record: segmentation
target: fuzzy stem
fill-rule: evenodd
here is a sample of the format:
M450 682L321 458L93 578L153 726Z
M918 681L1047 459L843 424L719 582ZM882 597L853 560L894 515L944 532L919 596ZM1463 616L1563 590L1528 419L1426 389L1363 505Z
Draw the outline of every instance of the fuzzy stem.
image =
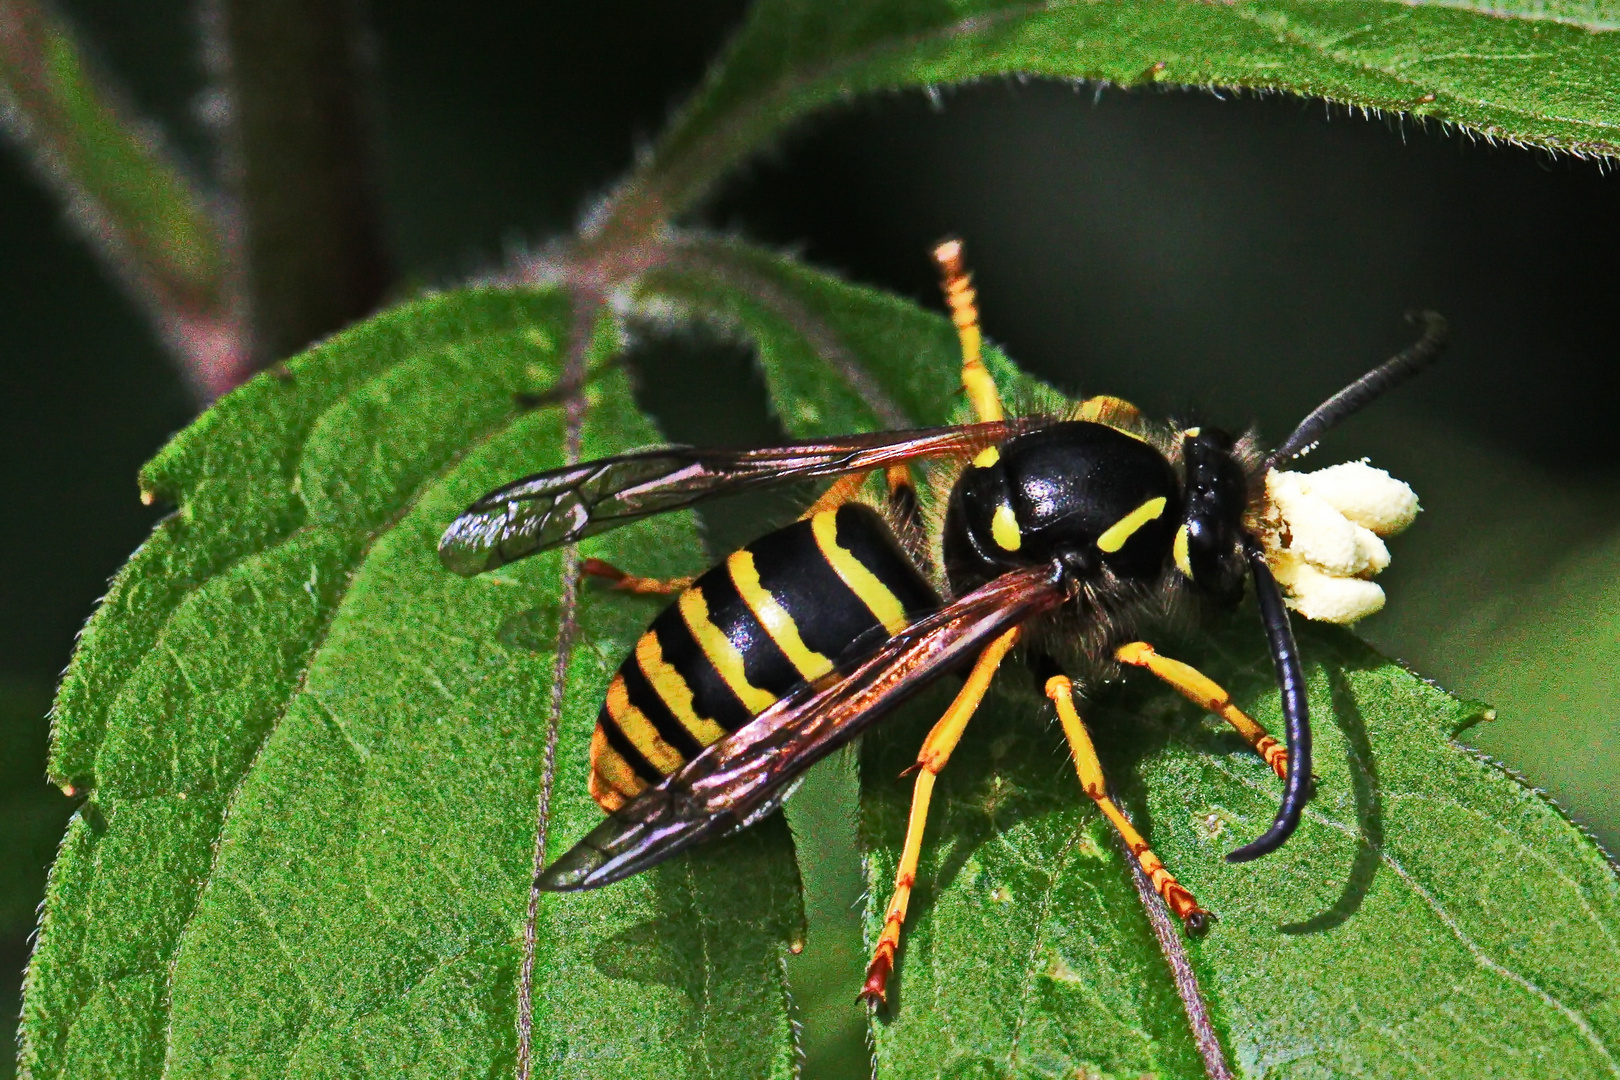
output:
M107 266L147 312L201 400L208 400L241 379L247 354L231 286L229 237L195 186L123 103L123 96L90 69L70 29L55 12L33 0L0 0L0 121L26 153L44 183L65 202L71 218Z
M1134 885L1171 974L1209 1080L1233 1080L1233 1074L1213 1023L1177 924L1132 853L1119 841L1122 861L1130 867Z

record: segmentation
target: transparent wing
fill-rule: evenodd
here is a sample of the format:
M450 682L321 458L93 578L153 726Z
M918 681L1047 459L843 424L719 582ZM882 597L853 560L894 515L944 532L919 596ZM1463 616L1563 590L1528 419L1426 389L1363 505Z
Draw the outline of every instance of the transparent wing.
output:
M878 468L917 458L968 453L1006 438L1011 426L1000 422L851 436L836 440L739 451L678 446L607 458L532 475L484 495L453 521L440 540L440 557L446 568L467 576L494 569L511 561L655 514L685 508L708 498L774 485Z
M830 686L809 685L785 697L608 818L542 873L538 886L551 892L591 889L623 879L648 868L701 841L746 827L776 808L806 769L855 737L935 679L972 659L988 642L1012 626L1059 605L1064 596L1052 567L1033 567L1003 575L896 634Z

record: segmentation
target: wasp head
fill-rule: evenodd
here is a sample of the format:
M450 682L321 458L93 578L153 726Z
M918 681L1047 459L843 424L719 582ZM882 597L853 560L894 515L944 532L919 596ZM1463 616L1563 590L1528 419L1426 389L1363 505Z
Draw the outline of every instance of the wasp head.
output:
M1228 433L1214 428L1191 428L1182 434L1185 494L1183 517L1171 548L1176 567L1199 591L1225 607L1234 606L1242 597L1246 568L1243 550L1243 521L1249 502L1246 471L1234 452L1234 441Z

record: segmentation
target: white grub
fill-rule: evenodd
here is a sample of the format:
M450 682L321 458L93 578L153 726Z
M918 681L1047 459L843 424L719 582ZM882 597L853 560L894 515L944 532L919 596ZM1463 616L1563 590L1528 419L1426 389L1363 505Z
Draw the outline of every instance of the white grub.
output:
M1386 600L1382 588L1368 580L1387 567L1391 557L1381 537L1396 534L1410 524L1420 509L1410 486L1360 460L1308 473L1270 471L1265 479L1270 509L1265 539L1269 561L1290 607L1311 620L1349 624L1381 610Z

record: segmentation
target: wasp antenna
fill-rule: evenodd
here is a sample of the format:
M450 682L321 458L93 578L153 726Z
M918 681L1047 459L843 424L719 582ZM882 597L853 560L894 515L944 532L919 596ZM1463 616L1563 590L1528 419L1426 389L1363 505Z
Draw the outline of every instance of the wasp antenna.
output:
M1448 323L1442 316L1432 311L1407 312L1407 321L1424 324L1424 332L1417 342L1367 373L1325 401L1309 414L1267 460L1267 468L1274 468L1306 452L1331 428L1380 396L1405 382L1435 362L1443 351L1448 339Z
M1262 546L1251 537L1245 537L1245 550L1281 693L1286 735L1288 771L1282 803L1270 828L1261 837L1225 856L1229 862L1246 862L1270 853L1282 845L1297 828L1306 802L1310 796L1312 769L1311 736L1304 677L1288 614L1279 588L1267 564Z

